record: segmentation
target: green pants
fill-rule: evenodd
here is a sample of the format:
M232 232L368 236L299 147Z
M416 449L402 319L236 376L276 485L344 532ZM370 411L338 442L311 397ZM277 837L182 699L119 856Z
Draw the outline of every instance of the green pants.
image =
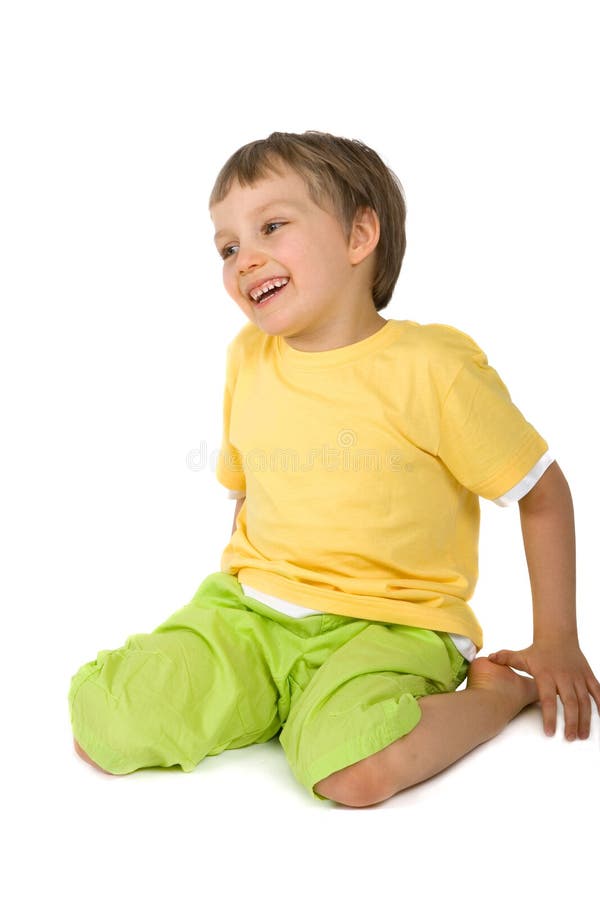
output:
M85 664L72 679L69 700L74 737L82 748L102 769L120 775L145 767L177 765L190 772L204 757L278 737L294 775L314 798L323 799L312 787L326 776L379 751L414 728L422 715L416 697L455 690L467 675L468 665L446 633L330 614L317 614L298 619L285 615L245 595L236 577L222 573L208 575L191 601L150 634L132 635L120 649L100 652L96 660Z

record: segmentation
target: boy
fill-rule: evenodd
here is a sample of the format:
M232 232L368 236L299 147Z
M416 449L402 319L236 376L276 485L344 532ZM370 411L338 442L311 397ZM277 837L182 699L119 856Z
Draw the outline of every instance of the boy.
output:
M102 653L73 677L70 699L76 749L84 759L114 774L157 765L193 769L203 757L278 736L295 775L314 797L356 807L372 805L438 772L498 732L526 706L540 699L546 734L555 733L557 692L564 706L566 739L589 737L592 695L600 712L600 686L579 647L575 613L574 525L570 490L545 441L514 406L504 385L472 338L449 326L387 320L379 314L390 300L405 250L405 207L401 184L376 154L362 143L318 132L278 133L237 150L219 173L209 203L227 291L250 320L228 347L222 443L216 475L237 500L231 539L222 556L221 571L207 577L190 603L149 635L134 635L120 650ZM476 583L480 495L503 505L518 501L532 590L534 637L531 647L474 659L483 642L481 628L468 604ZM468 674L466 690L454 692Z

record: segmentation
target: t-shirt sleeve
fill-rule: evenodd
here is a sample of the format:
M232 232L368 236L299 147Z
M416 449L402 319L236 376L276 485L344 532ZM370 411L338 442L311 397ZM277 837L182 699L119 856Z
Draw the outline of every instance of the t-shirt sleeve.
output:
M521 500L526 494L530 492L540 479L547 469L555 460L551 452L547 451L518 484L513 487L510 491L499 497L494 499L494 503L503 507L509 506Z
M223 421L222 440L216 466L216 479L227 488L232 491L245 493L246 483L243 468L242 456L236 447L230 441L230 425L237 373L235 348L233 342L227 348L226 372L223 405Z
M548 449L548 444L513 403L507 388L494 368L488 365L486 354L473 342L469 341L463 362L452 382L443 403L441 412L438 455L457 480L471 491L487 499L493 500L505 494L518 484Z

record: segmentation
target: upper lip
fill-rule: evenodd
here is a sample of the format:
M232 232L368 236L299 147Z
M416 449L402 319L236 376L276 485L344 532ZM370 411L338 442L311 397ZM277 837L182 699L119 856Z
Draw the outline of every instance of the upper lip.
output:
M262 285L270 281L277 280L285 278L289 280L289 276L278 274L277 275L266 277L252 283L246 288L246 293L249 297L252 291L253 291Z

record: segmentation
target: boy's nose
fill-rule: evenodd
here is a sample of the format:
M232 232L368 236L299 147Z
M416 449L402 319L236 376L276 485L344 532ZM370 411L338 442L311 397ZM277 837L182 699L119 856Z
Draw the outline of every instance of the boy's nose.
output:
M266 258L264 253L254 246L250 246L246 245L243 249L240 245L237 255L237 267L239 275L244 275L250 270L263 264Z

